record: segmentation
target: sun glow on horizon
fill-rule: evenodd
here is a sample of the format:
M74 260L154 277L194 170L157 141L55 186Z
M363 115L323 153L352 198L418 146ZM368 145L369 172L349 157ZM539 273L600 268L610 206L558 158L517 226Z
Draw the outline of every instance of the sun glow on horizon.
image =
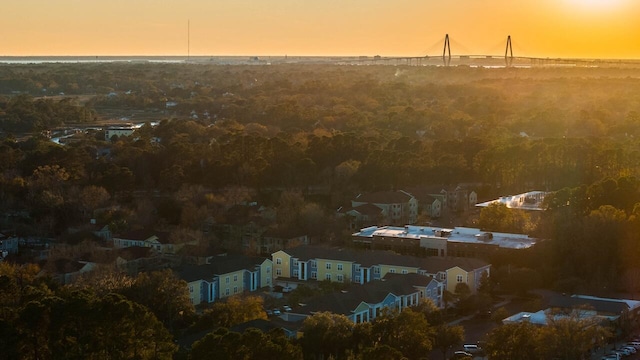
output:
M352 0L347 2L314 0L303 2L292 0L234 0L163 0L159 2L116 0L95 0L82 2L70 0L5 0L0 15L0 32L6 35L0 48L0 56L186 55L189 50L191 55L213 56L218 55L316 55L421 56L441 53L444 34L450 34L457 53L503 54L506 35L512 35L515 52L520 55L544 57L633 58L640 59L640 24L636 18L640 11L640 0L462 0L454 2L403 0L391 3L385 0ZM187 24L190 19L190 39Z
M568 4L575 10L598 11L613 11L622 10L629 4L629 0L567 0Z

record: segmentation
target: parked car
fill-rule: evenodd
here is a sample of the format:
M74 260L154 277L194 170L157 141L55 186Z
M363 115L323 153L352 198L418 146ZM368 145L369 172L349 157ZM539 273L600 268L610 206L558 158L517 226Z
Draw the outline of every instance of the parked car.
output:
M284 304L283 309L285 312L289 312L293 310L292 309L290 306L286 305L285 306Z
M278 309L274 309L273 311L273 315L277 316L281 315L281 311Z
M619 354L613 353L611 354L606 355L602 357L601 356L601 360L620 360L620 358Z
M637 351L637 350L634 346L628 345L624 345L620 348L629 350L631 354L635 354Z
M464 344L463 347L464 351L465 351L472 354L476 354L480 352L481 350L481 349L478 345L472 344Z
M629 349L623 348L618 348L613 351L619 353L624 356L628 356L631 355L631 351Z
M450 359L458 360L463 359L468 360L473 358L473 356L471 353L464 351L456 351L452 357Z

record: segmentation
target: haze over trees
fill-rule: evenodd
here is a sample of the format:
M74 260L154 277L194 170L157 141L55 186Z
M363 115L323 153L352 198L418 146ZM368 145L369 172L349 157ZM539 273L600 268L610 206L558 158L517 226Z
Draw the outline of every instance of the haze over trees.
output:
M521 294L540 286L565 291L613 291L640 292L640 144L640 69L604 68L556 68L506 69L316 65L220 66L199 64L51 64L47 65L0 65L0 213L25 213L29 216L11 223L18 235L60 238L70 246L58 257L87 250L96 238L69 235L67 229L95 218L117 232L139 227L166 229L175 243L202 238L206 244L230 245L206 232L211 222L224 222L231 206L256 201L268 208L279 230L309 234L315 243L349 244L349 233L333 213L360 192L473 183L481 200L528 190L555 191L546 198L547 210L537 215L515 212L496 205L480 212L476 225L488 231L523 232L542 239L535 247L509 257L494 257L490 287ZM4 269L0 298L10 312L3 311L0 338L15 353L22 350L44 359L60 350L78 358L105 350L98 336L79 331L88 326L105 332L119 322L133 333L143 330L128 317L133 310L154 336L157 350L146 349L131 339L111 338L124 344L115 356L168 356L176 351L169 334L196 323L228 327L241 320L263 318L258 302L236 300L214 307L198 320L179 289L184 285L163 274L142 275L135 279L110 279L108 288L91 284L82 289L60 288L33 278L36 269ZM352 352L363 358L413 358L431 349L445 349L460 338L455 328L443 339L432 335L436 324L410 312L385 317L386 323L355 325L349 342L329 341L324 348L304 341L295 346L284 342L282 334L236 334L222 330L209 335L198 347L205 350L214 344L261 344L288 359L314 353L341 357ZM87 130L63 146L42 135L61 126L101 125L106 123L149 122L132 135L105 140L102 130ZM98 320L79 317L64 325L57 316L74 306L88 313L98 308L114 309L118 316ZM319 319L308 337L332 337L320 325L338 333L346 328L341 319ZM517 336L530 330L523 327L494 336ZM146 295L155 289L168 289L152 299ZM245 346L246 354L258 354L261 348ZM29 281L11 280L17 271ZM92 346L79 348L81 335ZM65 331L58 335L47 331L59 327Z

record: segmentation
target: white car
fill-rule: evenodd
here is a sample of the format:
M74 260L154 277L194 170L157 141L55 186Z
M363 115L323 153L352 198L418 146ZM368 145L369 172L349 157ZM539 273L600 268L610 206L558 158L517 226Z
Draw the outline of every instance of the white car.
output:
M619 354L615 354L609 354L602 357L601 360L620 360L620 358Z
M286 305L285 306L284 304L283 309L285 312L289 312L293 310L292 309L290 306Z
M463 347L464 351L474 354L479 353L481 349L480 349L478 345L472 344L464 344Z
M635 354L637 351L638 350L634 347L632 346L628 346L624 345L620 348L623 349L625 349L629 351L631 354Z

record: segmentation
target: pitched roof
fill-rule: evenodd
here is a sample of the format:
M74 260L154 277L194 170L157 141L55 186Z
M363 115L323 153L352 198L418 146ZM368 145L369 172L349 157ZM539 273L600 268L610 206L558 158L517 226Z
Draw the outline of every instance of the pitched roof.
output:
M128 240L138 240L142 241L151 238L152 236L156 236L159 242L164 244L168 242L169 234L168 232L158 231L153 230L149 229L139 229L135 230L132 230L114 237L116 238Z
M466 271L477 269L490 264L480 259L470 258L448 257L444 258L440 257L418 257L402 255L389 251L375 250L363 250L332 248L309 245L303 245L290 249L282 250L293 257L303 261L307 261L313 259L321 259L334 260L357 263L363 266L368 267L375 265L390 265L412 267L418 268L426 271L430 273L436 273L440 271L444 271L457 266Z
M382 213L382 209L370 203L366 203L358 206L352 207L347 207L341 211L345 213L349 211L355 211L363 215L371 216L374 217L379 215Z
M620 314L629 309L628 303L617 301L610 301L602 299L583 298L564 296L555 296L548 301L551 308L573 309L585 306L594 310L600 313Z
M358 195L354 202L372 203L387 204L407 203L413 196L401 191L380 191L382 192L377 192Z
M436 198L432 195L444 195L440 193L444 188L434 188L420 187L418 188L413 188L407 189L407 192L413 195L420 202L433 202Z
M432 279L431 277L417 274L393 274L380 281L372 281L361 285L357 284L353 284L343 291L331 293L326 295L315 298L306 305L297 311L304 314L311 314L317 312L327 311L338 314L351 315L354 310L363 302L370 304L376 304L382 302L390 293L397 296L408 295L417 292L416 286L426 286Z
M273 329L283 329L289 332L293 332L297 330L301 327L302 323L300 322L292 323L294 322L288 322L278 319L264 320L266 319L256 319L240 324L234 326L229 329L231 331L243 333L250 328L255 328L260 330L266 333Z
M54 267L54 271L59 274L74 273L79 271L86 266L86 263L82 263L75 260L62 258L54 261L53 263Z
M257 257L249 257L242 255L224 255L214 257L211 264L197 265L186 265L177 271L177 275L182 279L188 282L199 280L210 280L217 275L221 275L245 269L248 270L252 270L264 262L267 258Z

